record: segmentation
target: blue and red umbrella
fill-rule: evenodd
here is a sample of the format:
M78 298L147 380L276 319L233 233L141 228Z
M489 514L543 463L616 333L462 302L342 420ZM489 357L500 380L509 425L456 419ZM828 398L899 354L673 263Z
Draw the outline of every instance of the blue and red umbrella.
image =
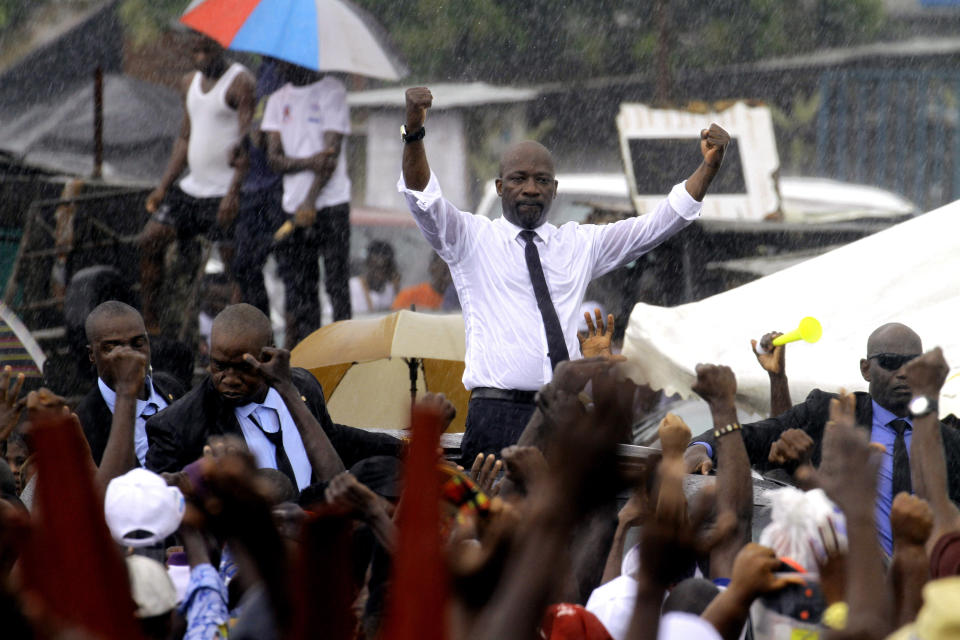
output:
M352 73L389 80L399 80L408 70L389 44L385 31L368 13L346 0L194 0L180 19L182 23L211 37L227 48L271 56L314 70Z

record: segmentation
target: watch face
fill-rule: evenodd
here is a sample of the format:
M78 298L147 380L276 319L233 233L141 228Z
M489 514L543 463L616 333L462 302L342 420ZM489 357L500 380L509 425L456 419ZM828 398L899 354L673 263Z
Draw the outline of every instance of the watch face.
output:
M922 415L929 412L930 408L930 403L929 399L923 396L919 396L910 401L909 408L910 412L915 415Z

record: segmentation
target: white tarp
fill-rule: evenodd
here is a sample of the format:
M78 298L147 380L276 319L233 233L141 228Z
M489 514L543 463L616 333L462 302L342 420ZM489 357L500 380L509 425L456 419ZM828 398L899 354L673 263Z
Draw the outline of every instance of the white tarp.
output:
M960 416L960 200L779 272L698 302L669 309L638 303L630 316L624 347L627 372L632 379L690 397L697 362L711 362L731 366L738 378L738 402L761 412L769 412L769 381L752 354L749 341L773 330L790 331L806 316L818 317L823 327L823 338L816 344L795 343L788 346L786 362L793 402L801 402L813 388L854 391L868 388L859 371L859 360L865 356L867 336L877 327L888 322L902 322L920 334L925 351L940 345L951 368L940 402L941 417L951 413Z

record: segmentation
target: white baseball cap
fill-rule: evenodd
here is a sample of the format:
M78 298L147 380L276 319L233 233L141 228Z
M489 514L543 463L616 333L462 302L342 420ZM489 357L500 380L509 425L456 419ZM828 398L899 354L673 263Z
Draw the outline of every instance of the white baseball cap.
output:
M110 481L105 494L105 517L113 538L118 544L137 548L151 546L161 542L178 529L185 510L185 500L179 489L167 485L162 476L138 467Z
M125 557L130 580L132 596L137 607L135 615L140 618L150 618L170 612L178 603L177 592L164 566L155 560L139 555L132 555Z

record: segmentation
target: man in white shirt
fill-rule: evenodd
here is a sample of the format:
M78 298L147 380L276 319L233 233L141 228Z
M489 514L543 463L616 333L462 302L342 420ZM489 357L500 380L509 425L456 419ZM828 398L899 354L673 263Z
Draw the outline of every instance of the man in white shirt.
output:
M320 326L320 309L318 297L319 275L318 257L324 258L325 286L330 298L334 320L350 319L351 303L348 289L350 232L349 207L351 185L347 172L343 138L351 133L345 86L339 79L281 61L280 70L288 82L269 97L260 128L267 134L268 161L272 170L283 175L282 207L292 228L277 244L274 251L285 287L286 327L286 347L290 349Z
M722 161L730 136L715 123L701 133L700 149L704 161L685 182L675 186L666 199L647 215L606 225L581 225L571 222L558 228L545 221L557 189L552 154L540 144L529 140L511 147L502 155L496 186L502 200L503 216L493 221L461 211L443 198L436 176L431 172L423 145L425 112L432 104L432 95L426 87L407 89L402 176L398 185L425 238L448 264L462 305L466 331L465 387L472 390L462 450L466 464L478 453L495 453L515 442L534 409L534 392L550 380L557 363L580 354L576 333L581 301L590 281L646 253L697 218L703 198Z
M123 362L130 359L130 351L140 355L149 368L151 354L150 344L142 317L136 309L122 302L111 300L98 305L88 316L85 323L89 357L97 372L97 385L77 404L76 411L95 462L99 466L106 449L117 404L118 394L124 392L123 384L130 375L132 365ZM155 375L148 369L144 382L135 394L134 428L132 445L138 464L144 465L148 445L145 427L146 419L158 412L183 394L183 389L173 377L162 373Z

